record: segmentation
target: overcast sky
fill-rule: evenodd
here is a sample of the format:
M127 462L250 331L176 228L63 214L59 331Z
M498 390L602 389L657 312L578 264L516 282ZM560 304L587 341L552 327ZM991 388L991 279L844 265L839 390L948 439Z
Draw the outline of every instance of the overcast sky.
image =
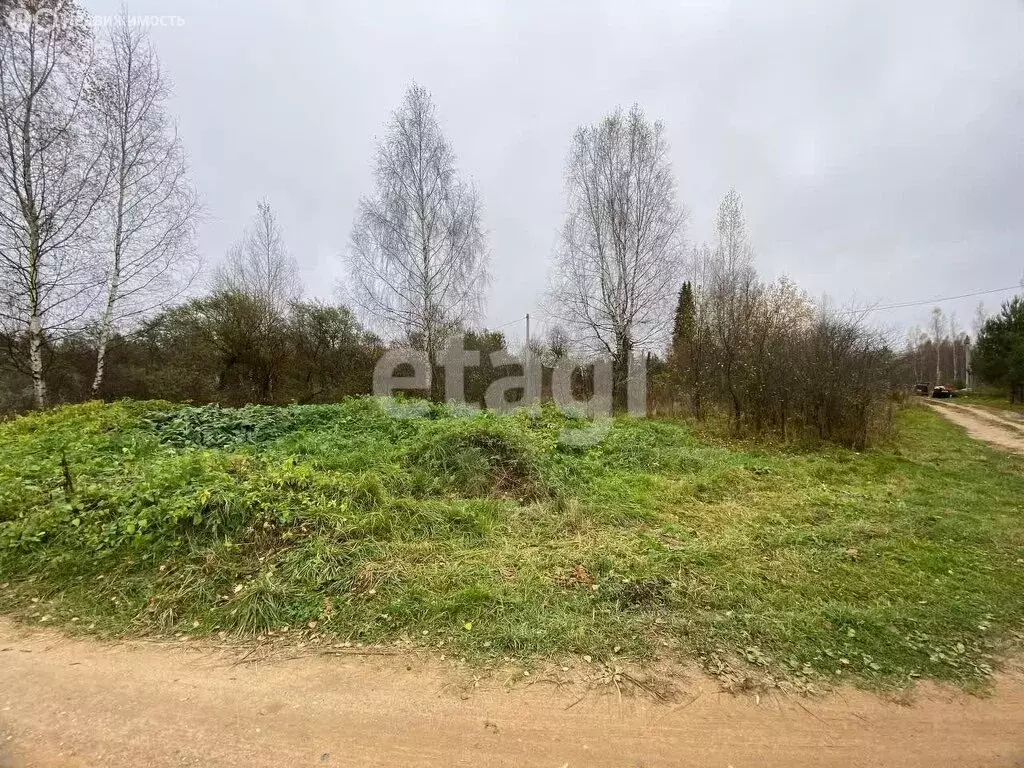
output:
M309 294L329 299L344 273L342 261L357 199L370 191L374 142L412 80L430 89L464 175L474 180L482 199L494 275L485 318L491 327L538 310L564 210L563 167L573 129L633 101L667 126L681 204L689 211L688 240L710 240L716 203L731 185L743 195L760 271L768 278L786 274L815 297L826 294L839 303L888 304L1014 285L1024 276L1024 2L1017 0L663 2L536 2L532 0L441 2L302 0L128 0L130 14L176 14L185 24L154 30L155 43L175 88L173 104L208 214L199 244L210 264L220 259L265 196L275 208ZM894 326L927 320L928 306L877 312L878 323ZM969 326L978 297L943 304ZM93 14L116 13L120 0L85 0ZM991 309L1010 293L983 296Z

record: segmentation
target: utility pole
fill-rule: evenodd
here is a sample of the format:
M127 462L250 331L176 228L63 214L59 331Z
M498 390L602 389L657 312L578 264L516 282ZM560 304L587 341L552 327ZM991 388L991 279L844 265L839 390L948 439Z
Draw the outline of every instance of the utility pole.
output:
M526 322L526 345L529 349L530 341L530 315L531 314L527 313L525 318Z
M965 337L964 344L964 361L965 369L964 373L966 388L972 388L971 363L971 342L969 337Z

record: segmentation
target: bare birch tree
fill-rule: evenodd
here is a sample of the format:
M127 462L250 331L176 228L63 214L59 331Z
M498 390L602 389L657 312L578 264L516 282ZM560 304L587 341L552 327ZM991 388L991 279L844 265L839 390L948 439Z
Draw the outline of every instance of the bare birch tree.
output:
M450 334L480 317L488 278L488 255L481 219L481 205L474 187L459 176L454 152L442 131L431 95L423 88L414 84L407 91L401 107L395 112L377 151L374 194L361 198L347 255L350 296L369 322L384 331L400 337L427 355L433 367Z
M923 350L928 337L924 330L920 326L914 325L908 331L906 345L907 353L911 360L913 371L914 383L921 382L924 376L923 357Z
M622 409L625 404L629 359L635 350L651 350L667 341L683 259L681 238L684 218L676 199L676 191L663 124L649 121L637 105L626 112L618 109L595 125L582 127L574 135L566 169L568 211L552 275L551 309L571 330L582 345L611 357L615 408Z
M123 16L109 30L108 46L97 67L96 101L106 133L106 159L112 179L111 194L104 203L102 244L106 261L106 295L99 322L96 369L92 387L93 396L98 395L103 380L107 346L118 324L169 303L182 294L197 274L199 263L194 246L194 226L198 211L198 198L188 179L186 158L177 131L166 110L169 88L147 34Z
M102 161L102 142L92 142L95 128L86 101L91 62L91 40L80 11L71 0L32 1L20 4L4 3L0 29L0 318L14 336L25 340L24 360L31 376L35 406L46 407L47 393L44 372L44 348L54 335L74 328L89 306L98 282L89 246L93 217L104 194L108 175Z
M218 290L236 292L258 301L270 312L281 315L286 314L292 303L301 298L302 288L296 261L288 254L276 215L267 200L257 203L257 213L245 231L240 241L234 245L215 275L215 286Z
M971 326L974 338L976 339L985 325L989 317L983 301L979 301L977 305L971 322Z
M742 417L743 403L740 391L744 374L741 370L745 356L745 346L750 340L749 332L752 319L758 305L758 299L763 287L758 279L754 265L754 252L749 240L741 196L733 187L720 202L716 223L718 240L710 270L707 299L710 304L711 323L718 351L717 363L723 386L732 405L734 428L739 430Z
M254 378L253 383L264 402L269 401L281 376L288 350L287 323L293 304L301 299L302 289L295 260L288 254L276 216L266 200L259 202L256 215L215 275L214 284L234 323L240 327L240 346L245 349Z

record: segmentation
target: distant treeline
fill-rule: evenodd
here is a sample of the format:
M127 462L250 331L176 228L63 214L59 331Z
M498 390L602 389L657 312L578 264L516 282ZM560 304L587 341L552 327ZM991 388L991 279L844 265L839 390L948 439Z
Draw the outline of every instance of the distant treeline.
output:
M335 402L347 396L371 394L374 367L387 347L378 336L366 330L347 306L297 300L279 311L252 295L236 290L221 290L160 312L129 334L113 336L108 345L107 368L98 396L107 400L125 397L227 405ZM94 332L82 331L44 349L48 392L55 404L79 402L91 398L97 350ZM491 369L489 353L506 349L506 339L500 332L468 331L465 336L466 349L481 351L481 366L465 370L466 400L482 405L487 387L496 378L516 371ZM0 410L10 413L33 408L33 392L31 374L9 363L19 358L16 351L0 369ZM6 336L1 340L9 350L25 340ZM443 383L438 395L444 398Z

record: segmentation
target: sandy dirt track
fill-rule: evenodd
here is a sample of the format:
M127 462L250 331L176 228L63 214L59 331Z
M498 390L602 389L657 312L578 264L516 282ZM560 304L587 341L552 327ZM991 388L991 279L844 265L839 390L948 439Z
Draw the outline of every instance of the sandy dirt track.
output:
M545 768L620 766L786 766L929 766L1024 766L1024 678L1018 672L1003 677L990 697L978 698L948 689L922 685L909 707L852 690L814 699L783 695L737 696L720 692L714 681L696 676L679 682L677 700L665 704L649 696L588 695L582 683L560 687L541 682L508 690L499 675L473 687L471 674L424 655L312 657L257 664L237 664L238 654L181 644L136 643L116 644L68 638L53 631L28 629L0 618L0 766L155 766L247 766L541 766Z
M974 405L967 405L949 401L925 400L927 404L939 411L944 417L964 428L971 437L1007 451L1024 454L1024 420L1015 413Z

